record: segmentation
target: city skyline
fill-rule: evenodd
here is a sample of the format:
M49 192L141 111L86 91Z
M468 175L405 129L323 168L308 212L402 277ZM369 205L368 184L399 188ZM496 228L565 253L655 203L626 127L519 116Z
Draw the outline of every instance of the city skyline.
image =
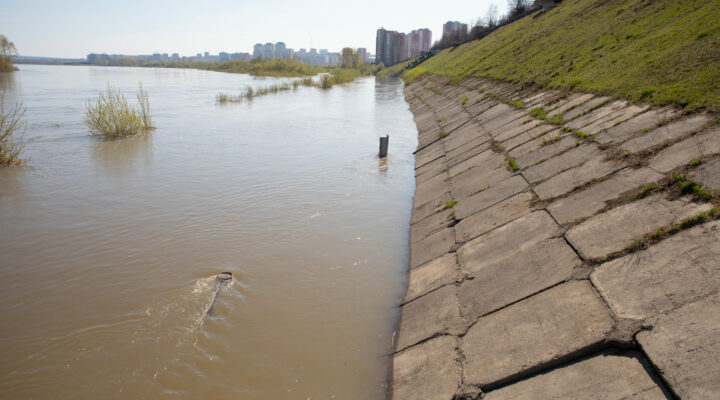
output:
M201 4L195 2L162 0L150 3L130 0L122 4L102 3L78 0L59 3L46 0L9 0L0 13L1 32L15 43L21 56L84 58L90 53L129 54L178 53L184 57L206 52L211 54L245 52L252 54L254 43L285 42L288 48L325 49L336 52L346 47L375 49L376 29L381 26L389 30L409 32L420 27L428 27L434 34L433 39L439 39L444 22L455 20L467 23L485 15L490 4L495 3L502 14L506 6L503 0L458 1L440 10L436 2L424 1L409 3L389 3L371 0L359 8L348 11L324 1L296 2L277 0L254 4L245 1L209 0Z

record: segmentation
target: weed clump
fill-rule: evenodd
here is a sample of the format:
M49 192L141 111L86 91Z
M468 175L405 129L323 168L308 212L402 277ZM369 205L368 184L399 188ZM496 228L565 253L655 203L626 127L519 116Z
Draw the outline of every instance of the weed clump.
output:
M457 200L453 200L448 202L444 205L443 209L448 209L453 207L457 204Z
M4 92L0 92L0 167L22 164L23 160L19 157L24 147L23 137L20 131L24 129L25 124L22 120L25 110L21 104L16 104L15 107L6 112L4 106Z
M678 186L683 194L694 194L698 198L704 200L710 200L713 198L713 194L704 188L697 182L687 179L683 176L678 174L673 174L673 180Z
M548 117L547 116L548 111L541 107L536 107L538 108L533 108L531 111L531 115L539 119L544 120Z
M512 157L508 157L508 162L511 168L514 172L518 171L520 168L516 162Z
M105 92L101 93L95 103L88 102L84 119L91 135L104 137L109 139L133 135L155 128L152 123L148 93L143 88L141 83L137 97L138 102L136 106L129 105L127 98L119 90L109 84Z

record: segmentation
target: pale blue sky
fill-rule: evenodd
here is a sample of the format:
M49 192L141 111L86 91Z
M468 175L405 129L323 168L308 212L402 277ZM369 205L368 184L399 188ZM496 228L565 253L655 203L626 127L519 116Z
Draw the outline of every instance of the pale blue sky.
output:
M123 54L149 54L155 52L179 53L187 57L206 50L216 55L219 51L236 52L252 52L253 43L285 41L289 48L327 48L331 51L338 51L343 47L365 47L374 54L376 28L383 27L404 32L425 27L431 29L435 41L441 36L442 24L450 19L467 23L486 15L490 3L496 3L501 14L505 12L507 0L411 1L366 0L346 3L326 0L291 1L287 0L245 1L215 0L194 1L184 0L122 0L118 1L90 0L2 0L0 7L0 32L14 42L20 54L31 56L67 57L81 58L92 52Z

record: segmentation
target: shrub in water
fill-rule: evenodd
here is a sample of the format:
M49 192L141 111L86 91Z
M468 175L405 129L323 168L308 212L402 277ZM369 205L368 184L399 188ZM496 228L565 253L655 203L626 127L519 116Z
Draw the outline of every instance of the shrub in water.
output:
M24 146L22 134L16 136L17 133L24 128L25 124L21 119L25 111L21 104L17 104L14 108L6 112L4 108L4 93L0 91L0 167L21 164L23 160L19 156Z
M116 88L109 85L104 93L100 94L95 104L89 101L86 108L85 121L91 134L95 136L102 136L106 138L114 138L132 135L154 128L151 119L148 93L143 88L141 83L137 98L139 103L135 106L131 106L124 95Z

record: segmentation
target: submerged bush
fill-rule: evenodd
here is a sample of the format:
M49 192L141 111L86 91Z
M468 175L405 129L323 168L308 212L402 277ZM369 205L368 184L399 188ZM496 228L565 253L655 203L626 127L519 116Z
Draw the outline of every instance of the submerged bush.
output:
M96 103L88 102L86 109L85 120L91 135L112 138L132 135L155 128L152 124L148 94L140 84L139 91L137 98L138 102L137 106L131 106L124 95L116 88L109 85L104 93L100 93Z
M317 87L324 89L328 89L332 87L333 85L333 77L329 74L325 74L320 76L319 86Z
M6 112L4 106L4 92L0 92L0 167L21 164L23 160L19 157L24 147L23 137L20 131L26 126L22 120L25 110L21 104L16 104L14 108Z

